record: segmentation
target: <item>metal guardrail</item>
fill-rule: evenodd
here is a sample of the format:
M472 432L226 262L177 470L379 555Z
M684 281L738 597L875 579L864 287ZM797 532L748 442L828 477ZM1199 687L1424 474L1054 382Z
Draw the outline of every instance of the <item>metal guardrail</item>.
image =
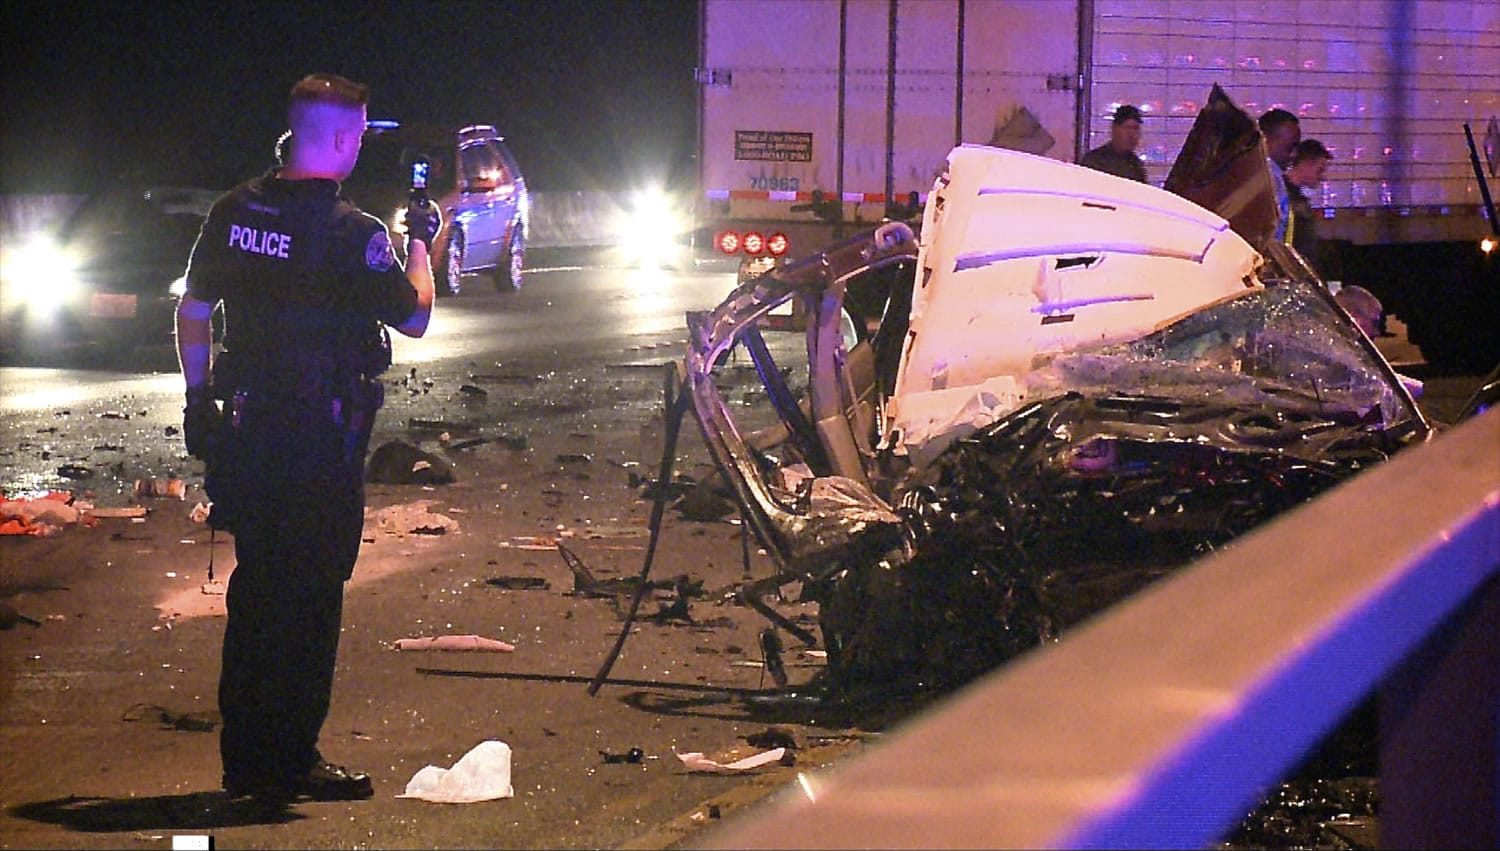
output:
M1052 645L1016 660L906 724L868 752L823 772L800 775L795 784L701 838L709 848L984 847L993 848L1212 847L1360 701L1379 688L1381 723L1381 843L1387 847L1500 847L1500 410L1492 410L1421 447L1412 448L1098 616Z

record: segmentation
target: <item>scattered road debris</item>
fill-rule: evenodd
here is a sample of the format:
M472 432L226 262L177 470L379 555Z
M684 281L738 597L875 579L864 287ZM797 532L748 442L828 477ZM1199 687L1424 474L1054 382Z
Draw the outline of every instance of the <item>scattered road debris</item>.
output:
M390 484L447 484L454 481L453 464L441 458L402 441L390 441L381 445L372 453L366 468L366 482Z
M515 645L476 635L468 635L445 635L441 636L398 639L393 645L397 651L449 651L472 652L514 652Z
M448 516L430 511L428 507L436 502L432 500L418 500L411 503L390 506L376 511L371 518L377 527L389 535L403 537L409 534L439 535L458 531L459 525L457 521Z
M149 498L173 498L185 501L186 485L182 479L175 478L167 479L154 479L137 479L134 484L133 493L136 499Z
M634 595L642 580L635 576L620 578L598 579L578 556L559 541L554 545L574 576L574 587L571 594L575 596L612 597ZM646 582L646 590L676 590L679 598L703 596L702 580L693 581L684 574L667 580L651 580Z
M514 790L511 781L511 749L506 743L496 740L486 740L470 750L449 769L428 765L414 775L398 798L410 798L442 803L467 803L514 797Z
M644 751L638 747L633 747L624 753L613 753L602 750L599 751L603 764L638 764L642 762L644 758Z
M129 722L147 720L157 721L165 729L171 729L195 732L213 732L222 721L222 717L216 709L181 713L169 710L156 704L138 703L128 708L122 716L122 720Z
M446 448L451 451L457 451L476 447L491 442L491 439L486 437L475 437L448 444Z
M536 384L545 380L544 376L510 373L471 373L469 377L472 381L479 382Z
M0 535L22 535L45 536L79 522L81 512L74 506L72 493L64 491L53 491L38 497L18 500L0 500Z
M103 519L126 519L145 518L151 510L144 506L125 506L123 507L97 507L85 509L81 513L91 517ZM195 522L204 522L195 518ZM206 520L206 506L204 506Z
M771 675L778 688L786 688L788 680L782 657L782 644L773 626L761 630L759 634L759 641L762 651L766 669Z
M22 613L9 603L0 602L0 630L9 630L21 623L26 623L34 627L40 627L42 622Z
M786 748L778 747L727 764L723 764L709 759L701 752L678 753L674 752L688 770L692 772L727 774L741 773L774 764L791 765L787 758L796 759Z
M593 524L581 531L579 537L591 540L622 537L647 537L650 531L643 526L615 524Z
M550 590L550 584L548 580L542 577L522 576L495 576L485 580L486 584L506 590Z
M778 726L771 726L762 731L741 737L752 747L772 749L773 748L785 748L789 750L798 750L799 746L791 731L786 728Z
M712 489L701 484L685 492L672 506L684 520L703 522L716 522L738 512L738 506L729 495L717 493Z

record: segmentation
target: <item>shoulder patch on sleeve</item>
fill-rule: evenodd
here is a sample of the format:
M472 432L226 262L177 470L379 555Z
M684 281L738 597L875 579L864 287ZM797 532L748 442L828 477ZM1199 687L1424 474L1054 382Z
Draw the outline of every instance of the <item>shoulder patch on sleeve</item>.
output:
M369 269L377 271L386 271L392 268L395 264L394 252L386 231L382 228L371 234L365 249L365 263Z

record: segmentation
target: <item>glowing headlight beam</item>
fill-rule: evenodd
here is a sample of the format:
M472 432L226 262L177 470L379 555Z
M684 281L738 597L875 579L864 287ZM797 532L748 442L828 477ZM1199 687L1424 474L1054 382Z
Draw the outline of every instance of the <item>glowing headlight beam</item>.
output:
M616 215L612 228L616 244L628 263L645 268L667 268L677 265L681 259L680 237L690 230L691 224L670 196L659 187L650 187L634 193L628 208Z
M79 261L77 254L68 248L60 245L51 236L39 235L29 239L13 252L7 252L0 275L6 282L8 291L31 310L48 313L80 295L82 285L77 276Z

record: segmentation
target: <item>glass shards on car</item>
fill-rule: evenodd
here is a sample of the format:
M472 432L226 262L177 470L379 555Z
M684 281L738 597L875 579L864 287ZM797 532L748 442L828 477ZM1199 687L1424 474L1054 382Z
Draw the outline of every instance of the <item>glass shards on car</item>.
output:
M56 230L31 236L21 244L5 247L1 309L4 313L5 349L31 353L89 346L120 353L142 343L171 344L173 326L172 317L191 249L208 211L220 192L203 188L115 184L86 198Z
M384 120L369 122L358 164L342 189L361 208L383 219L394 234L405 234L404 215L411 187L412 162L424 159L428 164L426 193L439 205L444 223L432 247L431 261L440 294L458 294L465 275L487 274L500 292L512 292L521 286L531 204L524 177L504 138L491 125L447 126L409 125ZM396 241L404 250L404 239Z
M953 688L1264 521L1428 436L1430 429L1390 367L1291 252L1273 246L1263 256L1216 214L1168 191L1037 156L967 144L953 150L929 198L918 238L905 224L893 223L742 283L715 311L689 315L688 383L705 438L755 532L782 569L775 582L802 581L804 597L818 602L829 687L857 692ZM762 404L728 403L719 387L724 353L738 344L750 355L765 391ZM809 328L793 341L762 336L768 312L799 300Z

